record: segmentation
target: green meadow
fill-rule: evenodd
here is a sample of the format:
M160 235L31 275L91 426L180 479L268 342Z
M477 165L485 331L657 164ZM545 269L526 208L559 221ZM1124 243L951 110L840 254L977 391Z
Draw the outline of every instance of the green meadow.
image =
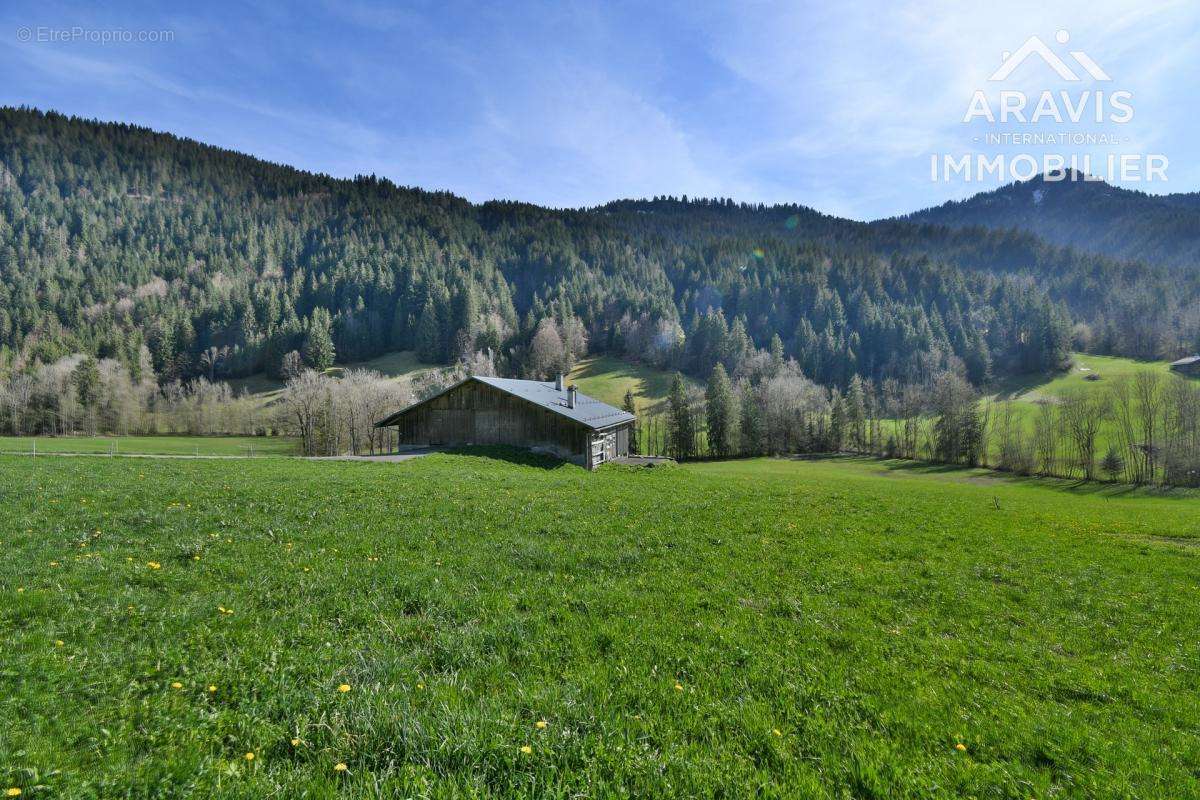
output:
M872 460L752 460L594 472L502 451L434 455L404 463L0 457L0 786L31 798L492 797L1197 797L1200 792L1200 505L1198 495L1004 478L993 473Z
M355 369L374 371L386 378L398 380L417 378L426 373L438 369L438 367L421 363L413 351L393 351L367 361L348 363L339 363L325 372L339 378L347 371ZM224 380L236 396L247 395L259 406L264 407L280 400L284 387L284 382L261 373L245 377Z
M1008 380L997 386L993 398L997 400L1014 400L1031 404L1039 400L1052 400L1070 391L1103 389L1107 382L1132 376L1143 371L1156 372L1164 376L1170 373L1168 361L1138 361L1126 358L1075 353L1071 356L1072 363L1065 372L1052 376L1039 376Z
M1074 353L1069 368L1062 373L1051 376L1034 376L1003 382L983 399L984 406L991 412L991 428L989 456L993 464L1001 460L1001 441L1005 404L1011 405L1013 424L1026 438L1027 445L1031 446L1038 418L1044 409L1052 411L1062 398L1071 394L1099 395L1111 398L1113 383L1131 379L1139 373L1155 373L1165 381L1172 377L1166 361L1137 361L1132 359ZM1110 407L1108 416L1099 427L1096 444L1097 460L1101 459L1111 446L1127 457L1115 417L1115 407ZM1064 448L1063 459L1073 460L1073 451L1069 445ZM1069 467L1077 474L1083 474L1074 464L1059 464L1059 470ZM1135 402L1134 409L1141 409Z
M579 361L567 378L578 386L582 393L621 408L626 391L632 391L639 412L660 406L668 397L674 373L626 361L610 356L594 356Z

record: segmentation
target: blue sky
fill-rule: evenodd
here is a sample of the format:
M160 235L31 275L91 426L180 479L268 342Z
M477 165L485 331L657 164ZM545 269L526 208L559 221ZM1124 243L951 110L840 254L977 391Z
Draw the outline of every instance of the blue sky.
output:
M1154 192L1200 190L1200 117L1194 108L1200 85L1200 3L1134 3L1103 0L1052 3L872 2L708 3L702 2L382 3L353 1L308 3L6 2L0 12L0 102L144 125L337 177L374 172L403 184L449 190L475 201L505 197L556 206L594 205L615 198L676 194L804 204L861 220L902 213L997 185L930 180L930 156L990 149L976 142L980 127L961 121L975 88L997 89L986 78L1031 35L1062 51L1081 48L1113 78L1106 86L1066 85L1039 63L1025 63L1008 84L1028 91L1119 89L1132 92L1135 118L1120 127L1121 150L1169 157L1168 184L1131 185ZM89 42L110 30L170 32L170 41ZM1067 153L1103 153L1113 147L1087 143L1056 148ZM1069 47L1054 43L1058 30L1070 31ZM55 31L82 31L55 42Z

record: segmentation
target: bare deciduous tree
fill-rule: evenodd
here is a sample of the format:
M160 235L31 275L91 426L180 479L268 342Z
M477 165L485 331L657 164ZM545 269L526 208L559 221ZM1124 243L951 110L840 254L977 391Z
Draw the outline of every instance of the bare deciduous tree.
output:
M318 431L322 417L329 402L331 379L313 370L306 370L288 382L281 398L281 407L288 428L301 439L302 451L307 455L316 455L319 451Z
M1060 401L1061 415L1065 428L1073 443L1077 460L1083 471L1083 477L1090 481L1095 479L1096 459L1096 443L1101 429L1108 415L1108 405L1107 398L1098 392L1085 390L1077 390L1063 394Z

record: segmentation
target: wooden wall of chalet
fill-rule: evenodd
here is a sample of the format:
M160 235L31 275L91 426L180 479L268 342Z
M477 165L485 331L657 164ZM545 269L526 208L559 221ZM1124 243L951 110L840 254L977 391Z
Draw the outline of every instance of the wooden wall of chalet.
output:
M472 444L478 445L501 444L525 447L544 447L564 456L575 456L582 459L588 448L588 429L566 418L478 382L467 382L458 388L408 412L397 423L400 439L404 444L453 446Z
M591 446L586 466L592 468L616 458L629 455L629 438L632 422L622 426L592 433L590 437Z

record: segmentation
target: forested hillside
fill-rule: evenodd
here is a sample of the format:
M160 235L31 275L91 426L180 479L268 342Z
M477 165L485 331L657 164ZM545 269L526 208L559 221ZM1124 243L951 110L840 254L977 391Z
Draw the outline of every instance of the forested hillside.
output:
M1200 193L1156 195L1121 188L1096 180L1084 180L1082 173L1069 170L1012 184L959 201L916 212L906 218L957 227L976 226L999 229L1012 228L1028 231L1052 242L1118 258L1139 259L1172 267L1195 267L1200 264Z
M734 375L751 375L765 359L795 358L804 374L828 385L847 386L852 376L915 382L941 369L959 372L978 385L993 376L1061 367L1075 336L1093 350L1168 356L1195 343L1196 277L1182 282L1162 268L1123 263L1045 244L1032 235L894 222L869 225L832 218L798 206L765 207L715 200L622 201L592 210L556 211L508 201L475 205L452 195L402 187L372 176L340 181L144 129L22 109L3 109L0 120L0 373L22 371L79 352L122 364L136 380L171 381L287 372L412 348L430 363L464 361L511 374L543 376L588 352L609 353L706 376L720 362Z

